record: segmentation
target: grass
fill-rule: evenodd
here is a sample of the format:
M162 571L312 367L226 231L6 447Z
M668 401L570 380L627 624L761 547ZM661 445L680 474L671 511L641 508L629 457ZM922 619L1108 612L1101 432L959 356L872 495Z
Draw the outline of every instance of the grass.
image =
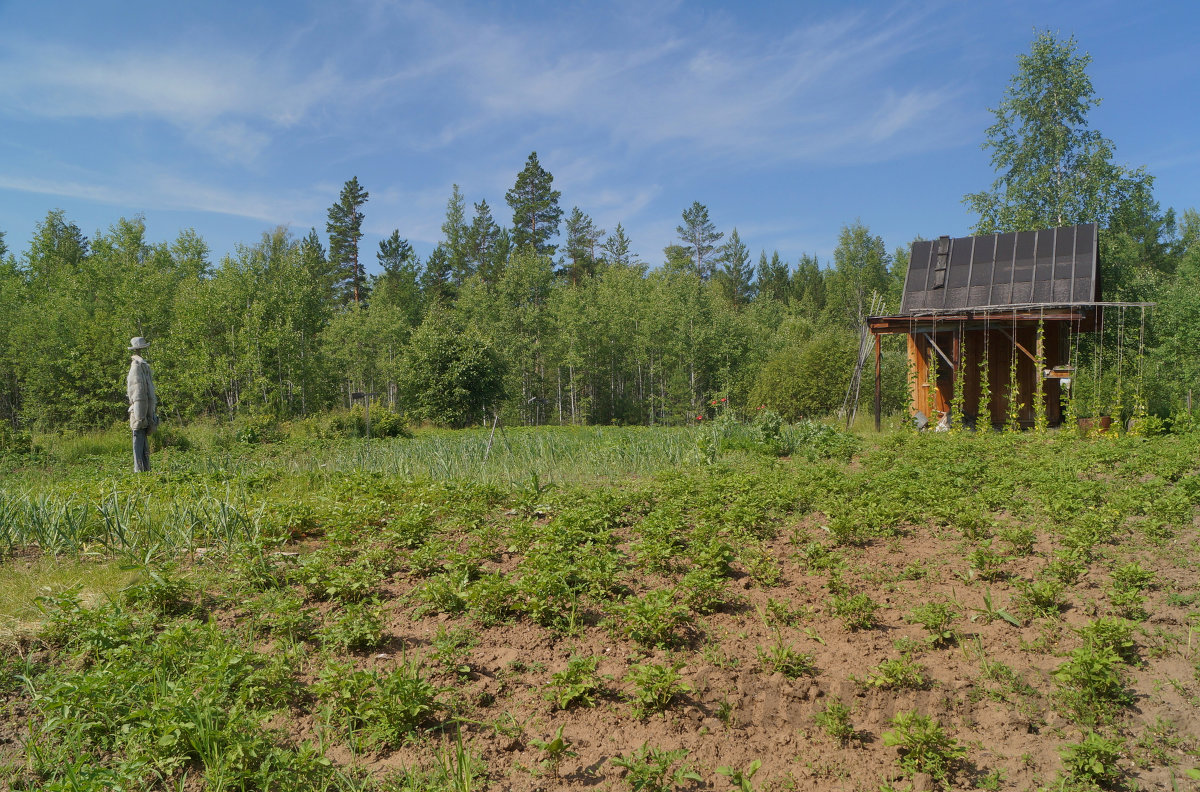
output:
M1007 766L1005 783L1036 789L1062 760L1070 779L1081 780L1103 746L1081 729L1120 733L1130 746L1159 745L1149 711L1166 697L1197 698L1192 679L1154 686L1165 662L1195 654L1187 629L1200 487L1200 437L1074 439L1065 435L913 435L901 432L848 440L828 430L795 432L822 442L783 460L757 447L749 430L703 445L696 429L516 429L496 434L489 453L487 431L419 431L413 439L312 441L282 433L279 442L241 444L225 426L181 428L147 477L127 473L124 432L46 439L44 458L0 473L0 627L10 638L0 661L29 682L0 688L0 716L18 712L29 738L0 751L0 784L23 788L406 789L527 788L555 775L615 789L642 783L688 788L697 781L734 784L731 767L753 788L787 788L775 747L742 733L761 710L728 676L779 674L792 692L855 684L855 711L829 698L813 725L828 734L823 751L855 751L838 759L859 787L877 786L866 771L887 761L943 782L970 768L968 709L939 704L969 696L1014 710L1032 725L1053 708L1068 726L1043 733L1050 764L1036 772ZM609 743L654 720L672 736L708 714L726 726L701 727L696 740L727 743L726 765L686 768L675 743L635 754ZM537 660L503 652L516 629L547 649ZM1192 760L1165 749L1153 754L1155 772L1184 774ZM389 779L368 758L425 757ZM1170 615L1148 627L1126 619L1133 608ZM864 659L857 682L839 659L846 650ZM979 547L998 555L964 574ZM978 677L978 689L948 687L949 668L956 681ZM598 759L625 755L624 776ZM1101 756L1105 780L1122 765Z
M93 605L115 595L139 579L140 573L114 561L90 561L71 558L43 557L26 560L15 560L0 566L0 646L28 638L40 628L43 622L43 614L38 602L38 597L57 596L74 590L84 602Z

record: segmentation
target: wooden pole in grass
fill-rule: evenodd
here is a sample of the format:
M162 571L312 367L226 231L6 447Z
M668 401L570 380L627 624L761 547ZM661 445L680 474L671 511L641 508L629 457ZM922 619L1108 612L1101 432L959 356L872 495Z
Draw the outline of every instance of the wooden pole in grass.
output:
M874 427L876 432L881 431L881 338L879 333L875 333L875 382L874 405Z

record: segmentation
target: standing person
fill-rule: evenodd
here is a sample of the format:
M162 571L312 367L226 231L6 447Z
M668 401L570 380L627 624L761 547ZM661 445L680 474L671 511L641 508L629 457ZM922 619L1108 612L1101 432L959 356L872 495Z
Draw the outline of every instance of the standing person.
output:
M149 342L143 337L135 337L130 342L129 351L133 353L129 372L127 378L127 394L130 405L128 409L130 424L133 434L134 472L146 472L150 471L148 436L158 425L157 409L157 400L150 367L140 353L149 347Z

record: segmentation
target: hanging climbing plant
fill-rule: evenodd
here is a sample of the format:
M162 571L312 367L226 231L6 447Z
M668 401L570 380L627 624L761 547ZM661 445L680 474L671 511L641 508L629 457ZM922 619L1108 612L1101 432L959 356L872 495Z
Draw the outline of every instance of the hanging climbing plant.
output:
M1020 431L1020 398L1018 376L1018 366L1017 353L1015 345L1015 335L1010 364L1009 377L1007 427L1009 431Z
M980 417L987 421L990 427L992 411L992 397L990 379L989 344L990 340L990 329L984 329L984 346L978 367L979 373L979 407L977 411Z
M966 353L965 346L962 339L961 327L959 334L960 341L959 346L959 353L955 368L953 382L953 393L950 408L950 425L951 431L957 431L964 428L965 385L964 364Z
M1035 349L1034 394L1034 427L1036 432L1044 433L1048 427L1044 373L1046 364L1045 353L1045 334L1044 321L1039 319L1037 330Z

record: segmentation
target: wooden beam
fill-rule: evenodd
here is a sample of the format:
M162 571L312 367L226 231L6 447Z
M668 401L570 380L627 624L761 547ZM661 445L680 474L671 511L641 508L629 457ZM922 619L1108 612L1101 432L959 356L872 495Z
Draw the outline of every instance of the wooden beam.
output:
M940 348L937 344L932 334L927 332L920 335L924 335L928 342L944 361L953 369L954 363L950 357L943 351Z
M875 349L875 382L874 405L874 427L876 432L881 431L881 337L877 332L874 337Z
M1013 335L1003 328L997 327L997 329L1007 337L1013 343L1014 347L1018 349L1022 352L1034 363L1035 367L1038 365L1038 360L1036 356L1031 353L1022 345L1017 341Z

